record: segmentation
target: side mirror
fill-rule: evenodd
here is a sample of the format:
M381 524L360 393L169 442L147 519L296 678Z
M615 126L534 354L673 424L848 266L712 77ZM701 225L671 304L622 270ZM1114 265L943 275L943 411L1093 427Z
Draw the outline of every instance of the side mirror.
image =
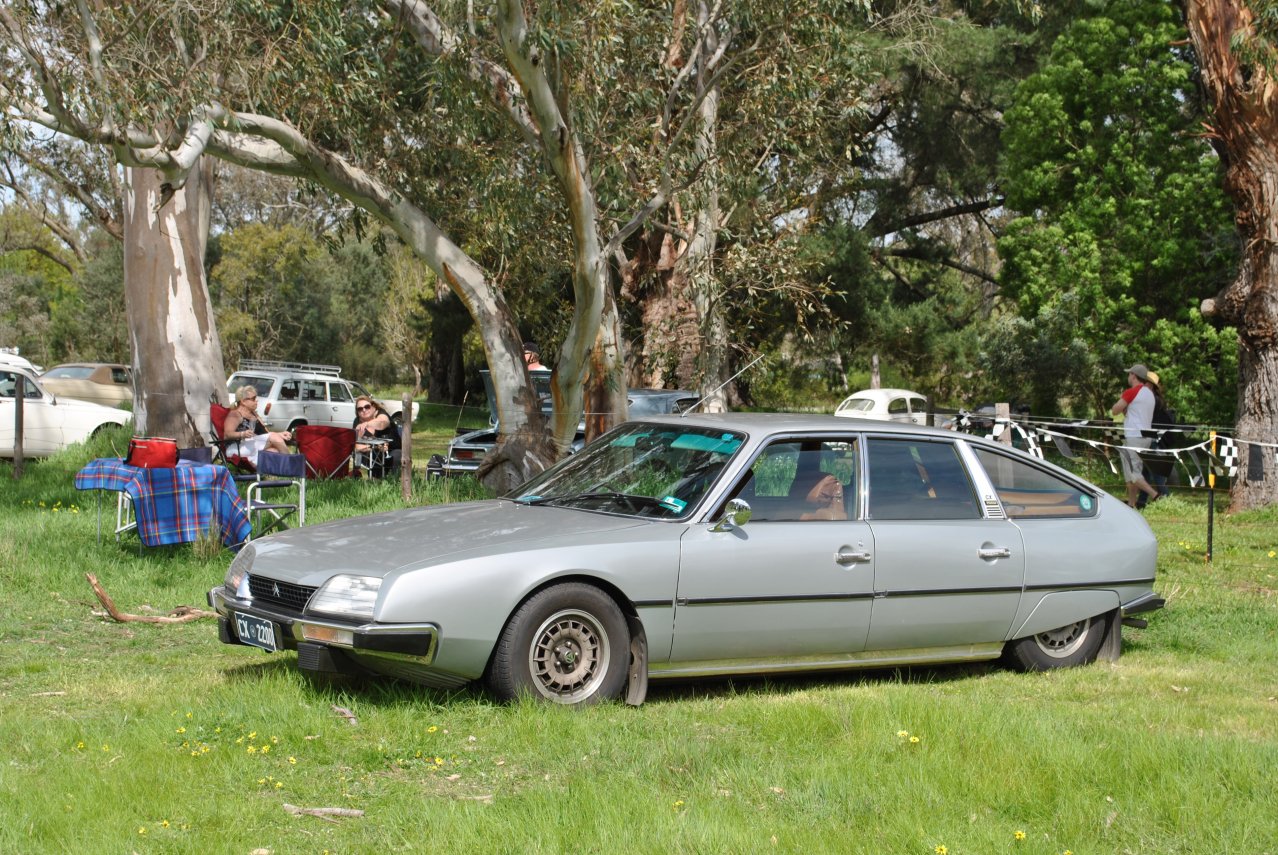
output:
M716 532L729 531L743 526L751 519L752 511L748 503L740 499L732 499L728 503L722 518L712 527L711 531Z

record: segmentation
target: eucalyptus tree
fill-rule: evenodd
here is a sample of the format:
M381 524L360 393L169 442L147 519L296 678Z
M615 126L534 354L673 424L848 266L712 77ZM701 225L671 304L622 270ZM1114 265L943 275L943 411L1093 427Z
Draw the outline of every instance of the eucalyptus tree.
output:
M1278 4L1270 0L1183 0L1183 8L1203 87L1211 106L1203 131L1224 165L1223 187L1234 204L1234 221L1242 247L1236 278L1203 304L1203 313L1217 315L1238 328L1239 372L1236 425L1237 436L1250 444L1241 458L1239 475L1231 489L1231 505L1239 509L1278 503L1278 466L1275 462L1275 446L1278 442L1278 181L1278 114L1274 108L1278 82Z
M582 407L582 379L596 392L590 410L617 418L625 415L617 309L610 278L629 238L708 162L691 133L708 89L689 85L696 59L661 71L661 44L679 42L686 58L722 58L721 80L750 70L749 59L760 47L785 43L787 25L816 9L833 24L846 20L848 4L811 0L800 7L772 3L643 5L563 2L537 5L534 17L516 0L479 7L472 3L393 0L355 4L326 0L303 4L161 3L74 7L30 0L1 7L7 45L5 88L8 102L27 118L93 143L112 146L120 158L160 170L165 195L183 189L202 154L313 182L388 225L459 296L477 322L495 384L502 437L489 483L499 487L514 483L567 449ZM547 210L544 199L554 196L558 207L522 228L567 251L573 314L556 361L554 445L545 442L539 410L521 358L519 328L486 253L498 252L520 216ZM752 15L770 22L751 43L726 37L736 29L747 29ZM495 223L479 223L475 211L496 210ZM600 187L620 190L601 201Z

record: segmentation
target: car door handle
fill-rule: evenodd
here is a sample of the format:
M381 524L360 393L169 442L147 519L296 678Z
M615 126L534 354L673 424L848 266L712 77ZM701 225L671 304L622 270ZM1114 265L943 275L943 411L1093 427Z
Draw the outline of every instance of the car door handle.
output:
M867 563L871 561L872 557L868 551L853 551L851 548L845 547L836 552L834 558L837 563L844 566L861 563Z
M1010 548L1004 547L990 547L988 548L982 548L978 549L978 556L984 560L991 560L1001 558L1010 558L1011 554Z

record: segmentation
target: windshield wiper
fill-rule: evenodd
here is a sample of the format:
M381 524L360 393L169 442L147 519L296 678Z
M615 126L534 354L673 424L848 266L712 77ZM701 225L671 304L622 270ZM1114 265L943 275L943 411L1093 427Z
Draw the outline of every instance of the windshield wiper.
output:
M662 500L644 495L623 493L615 491L596 491L568 495L547 497L539 496L518 500L528 505L549 505L596 501L614 501L624 505L636 512L644 508L659 508L666 511L675 512L674 508Z

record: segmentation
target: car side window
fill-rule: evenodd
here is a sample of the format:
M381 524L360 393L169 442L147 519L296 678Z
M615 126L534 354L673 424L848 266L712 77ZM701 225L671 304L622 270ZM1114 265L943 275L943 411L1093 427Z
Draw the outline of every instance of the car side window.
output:
M330 401L336 402L351 402L353 399L347 386L343 383L338 382L328 383Z
M902 414L907 414L909 410L908 400L902 397L892 399L889 403L888 408L888 412L893 415Z
M979 518L981 513L971 481L953 443L911 439L874 438L868 443L869 517L880 520L927 520Z
M325 383L321 381L303 381L302 386L302 395L304 400L311 401L322 401L326 399Z
M0 397L15 398L18 375L12 372L0 371ZM24 379L24 399L33 399L37 400L42 398L41 391L31 379Z
M855 438L787 440L770 444L757 459L732 495L746 501L752 508L752 521L810 521L855 519L856 512L858 452Z
M1096 516L1099 504L1096 497L1065 480L1019 459L983 448L974 448L976 454L993 484L1008 517L1015 519L1030 519Z
M129 373L127 368L111 368L111 379L114 384L127 385L129 382Z
M295 380L289 380L282 383L281 384L279 397L281 401L294 401L300 398L299 382Z

